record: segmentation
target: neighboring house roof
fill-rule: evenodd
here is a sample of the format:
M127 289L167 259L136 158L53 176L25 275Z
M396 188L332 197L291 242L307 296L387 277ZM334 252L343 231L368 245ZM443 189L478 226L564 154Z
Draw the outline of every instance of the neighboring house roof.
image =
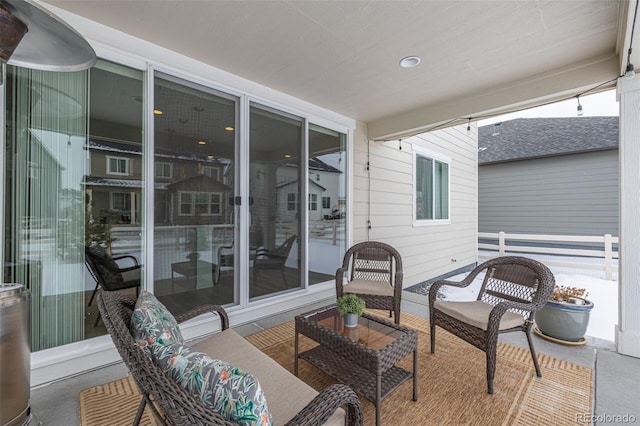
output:
M133 155L142 155L142 146L139 144L133 144L117 141L90 139L89 144L89 149L102 151ZM179 159L184 160L192 160L214 164L225 164L229 162L227 161L216 158L206 158L201 154L187 154L168 151L156 148L155 158Z
M139 144L133 144L117 141L90 139L89 144L90 149L134 155L142 155L142 146ZM155 157L160 158L189 160L204 161L208 163L218 163L225 164L228 162L217 158L210 158L204 159L202 155L198 154L186 154L159 150L157 147ZM309 169L337 173L342 173L340 170L315 157L309 159ZM290 164L294 167L297 167L297 164Z
M106 178L100 177L90 176L86 175L83 184L87 186L118 187L119 188L142 188L143 186L141 180L131 179ZM166 189L168 183L161 183L155 182L155 189Z
M579 153L597 150L618 149L618 117L563 117L561 118L522 118L479 127L478 132L478 160L480 164L528 159Z
M311 157L313 158L309 158L309 168L315 170L330 172L337 173L342 173L340 170L330 165L316 157Z
M282 188L289 185L296 184L298 183L298 179L291 179L293 180L284 181L276 185L276 188ZM309 179L309 181L312 185L317 187L322 191L326 191L327 189L311 179Z
M196 191L219 192L229 192L233 189L225 184L204 174L193 176L182 180L171 183L167 185L167 189L174 191Z

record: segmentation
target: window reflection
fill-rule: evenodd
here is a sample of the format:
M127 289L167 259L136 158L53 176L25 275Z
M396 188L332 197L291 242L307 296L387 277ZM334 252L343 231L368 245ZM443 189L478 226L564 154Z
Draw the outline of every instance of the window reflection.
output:
M346 221L346 166L346 135L314 124L309 124L309 266L309 285L333 280L335 271L342 262L342 257L345 251Z
M235 157L236 135L234 131L236 116L236 99L162 74L157 74L155 81L155 107L164 113L154 117L154 137L155 143L154 166L155 183L154 196L154 293L174 313L180 313L205 303L228 304L236 302L235 265L235 212L232 202L235 191Z
M301 195L304 188L301 184L302 168L301 148L303 139L302 119L257 105L252 105L250 111L250 210L251 214L250 233L250 249L251 269L249 289L250 298L258 298L284 291L300 288L302 284L300 269L301 249L299 242L301 223L301 214L305 209L304 200Z

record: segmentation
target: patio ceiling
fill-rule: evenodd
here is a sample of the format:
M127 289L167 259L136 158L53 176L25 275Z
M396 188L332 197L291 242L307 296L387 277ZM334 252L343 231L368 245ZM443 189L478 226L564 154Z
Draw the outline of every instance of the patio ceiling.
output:
M488 112L535 104L573 95L618 76L625 67L630 31L629 2L614 0L582 1L286 1L126 1L47 0L47 3L317 105L367 123L370 139L412 132L458 117L477 117ZM422 57L422 64L412 69L399 68L399 61L408 54ZM639 47L631 62L640 65Z

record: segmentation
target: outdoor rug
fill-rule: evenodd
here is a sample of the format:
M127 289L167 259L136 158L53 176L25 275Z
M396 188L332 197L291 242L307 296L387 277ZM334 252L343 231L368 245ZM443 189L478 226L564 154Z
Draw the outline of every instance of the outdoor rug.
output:
M592 413L593 371L588 368L542 354L538 354L543 376L537 379L528 349L499 343L496 376L494 382L495 394L486 394L485 354L441 329L437 329L436 352L431 354L429 348L429 328L427 320L403 313L401 324L419 330L418 380L418 401L412 401L412 380L407 381L382 401L382 425L418 424L431 425L456 425L469 424L497 425L584 424L582 420ZM136 392L134 383L127 378L84 390L79 395L81 425L129 425L135 414L139 399L129 392ZM290 321L273 328L248 336L248 340L287 369L293 372L294 342L294 322ZM299 377L319 391L336 381L301 359L299 366ZM362 398L365 425L375 425L375 409L374 404ZM316 344L308 339L300 337L301 351L312 347ZM411 372L412 354L398 364ZM125 417L125 405L130 417ZM114 417L113 412L118 412L119 418Z

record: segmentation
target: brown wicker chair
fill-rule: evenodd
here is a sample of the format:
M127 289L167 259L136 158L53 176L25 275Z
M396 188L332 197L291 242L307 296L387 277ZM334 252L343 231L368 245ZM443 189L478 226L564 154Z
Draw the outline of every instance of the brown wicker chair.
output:
M138 346L130 333L129 328L132 314L136 301L121 294L113 292L101 292L98 296L98 305L105 325L117 349L141 392L142 396L136 417L132 425L138 425L146 406L150 407L156 419L163 425L231 425L235 424L210 409L193 397L183 388L165 375ZM328 387L321 392L286 425L321 425L341 406L345 407L347 425L361 426L362 422L362 414L360 401L354 391L346 385L336 384ZM229 327L229 319L223 307L215 305L207 305L175 317L179 323L204 313L211 312L217 313L220 318L223 331Z
M335 275L337 297L341 297L345 293L353 293L365 300L367 308L389 310L390 314L394 314L395 324L400 324L400 311L403 273L401 257L397 250L385 243L374 241L368 241L355 244L344 255L342 267L338 268ZM344 280L345 276L349 276L349 283L345 285Z
M480 349L486 353L486 372L488 393L493 394L493 383L496 366L496 352L498 335L503 333L521 331L526 334L531 354L538 378L542 376L531 337L531 331L536 312L543 307L554 289L555 281L553 274L546 266L535 260L514 256L494 258L478 266L462 282L440 281L433 284L429 291L429 298L431 341L431 353L435 351L436 326L439 326ZM443 286L468 287L481 272L486 272L483 282L476 301L468 302L445 301L437 299L438 292Z
M141 266L133 255L123 255L112 257L101 245L95 245L91 246L85 246L85 264L90 274L95 281L96 285L88 303L90 307L100 287L104 291L117 291L132 288L136 288L136 296L138 295L141 283ZM116 262L127 259L130 266L122 267ZM101 317L99 311L93 327L96 327Z

